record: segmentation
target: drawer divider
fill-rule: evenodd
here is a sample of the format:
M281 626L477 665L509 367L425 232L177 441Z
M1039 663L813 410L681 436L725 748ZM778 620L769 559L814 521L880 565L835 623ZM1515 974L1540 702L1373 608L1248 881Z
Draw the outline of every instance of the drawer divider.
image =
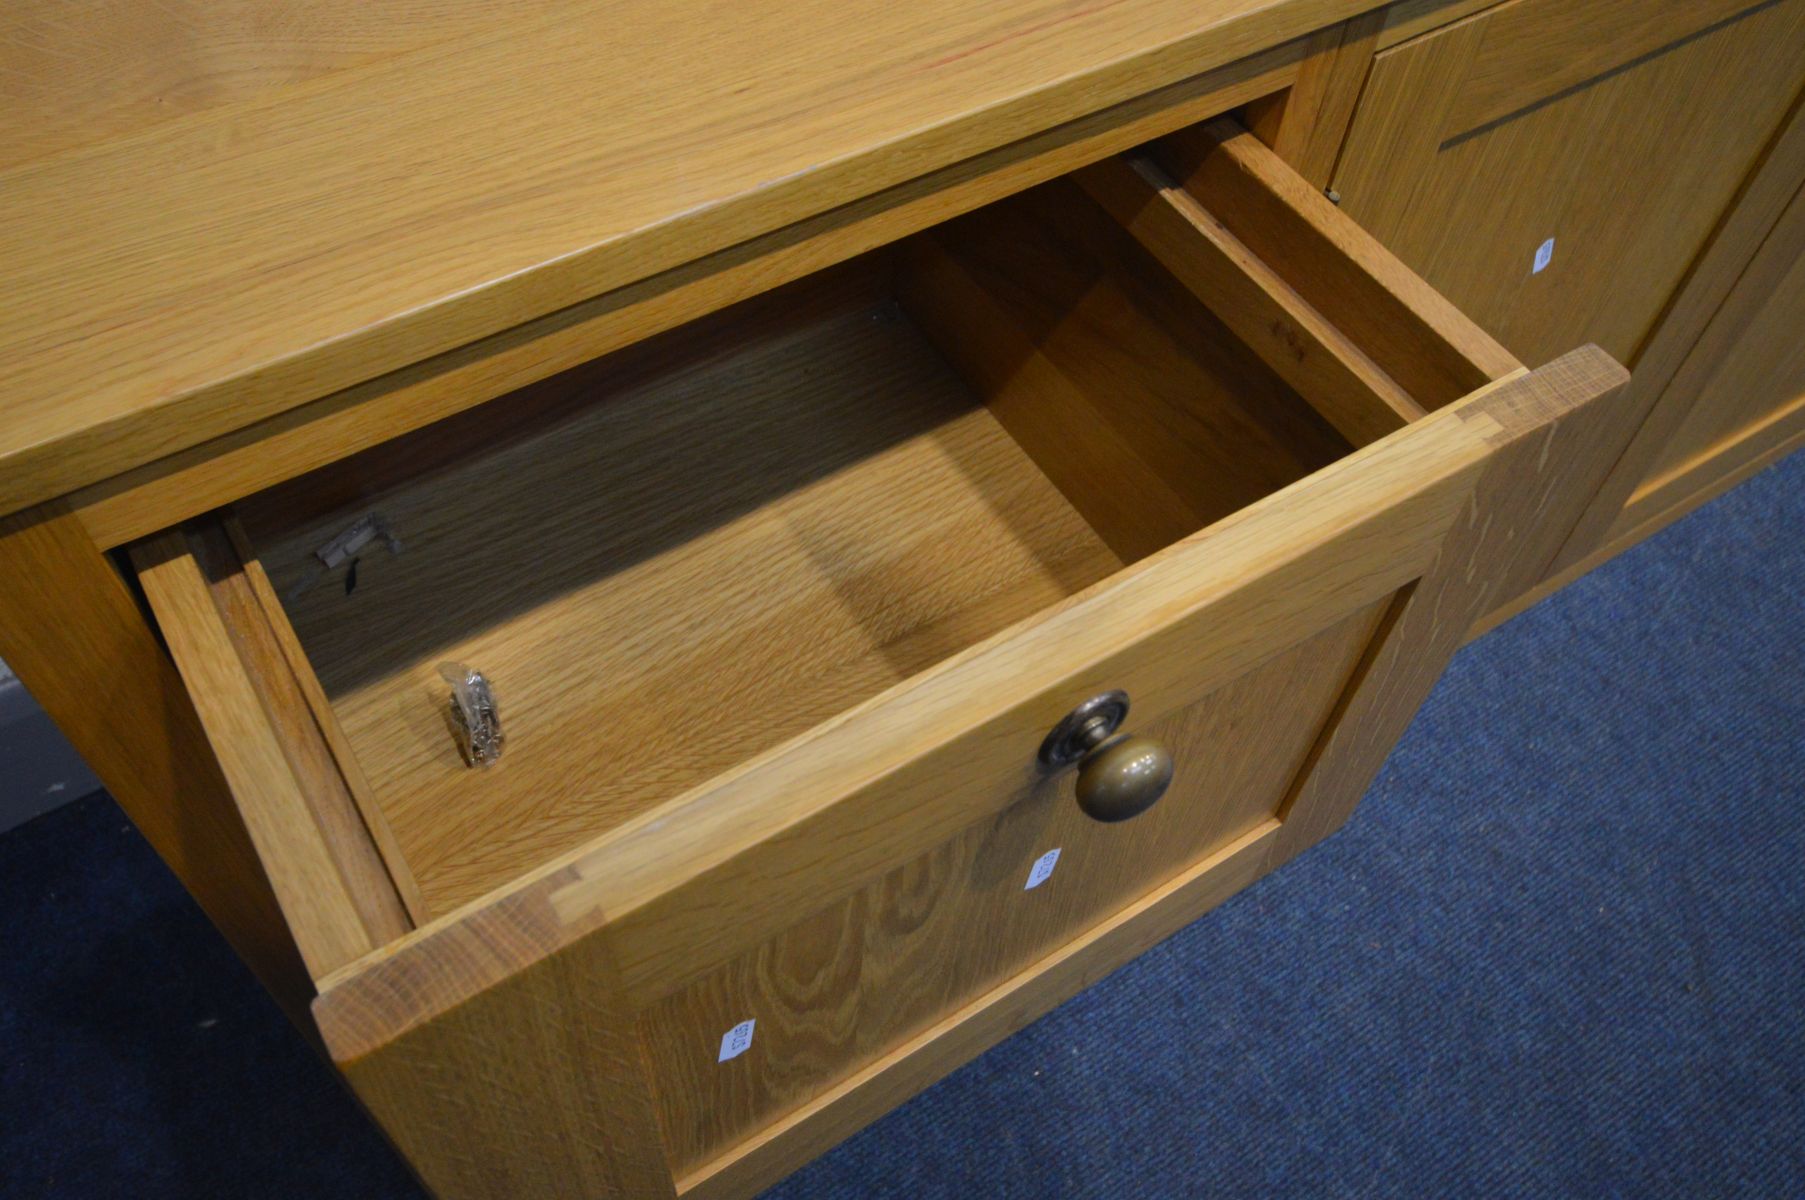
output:
M1250 133L1230 118L1220 118L1166 137L1152 146L1152 157L1159 167L1256 257L1334 324L1425 409L1438 409L1523 368L1522 363Z
M406 933L414 925L392 873L355 802L266 611L224 531L216 522L170 532L132 548L144 592L157 618L310 973L316 980Z
M269 632L288 667L369 839L373 841L386 873L414 927L430 919L431 911L389 824L375 798L374 791L336 717L326 693L236 512L225 515L220 524L239 562L250 591L261 609Z
M1101 206L1355 447L1369 444L1426 415L1423 407L1353 342L1149 158L1134 156L1103 160L1074 177Z

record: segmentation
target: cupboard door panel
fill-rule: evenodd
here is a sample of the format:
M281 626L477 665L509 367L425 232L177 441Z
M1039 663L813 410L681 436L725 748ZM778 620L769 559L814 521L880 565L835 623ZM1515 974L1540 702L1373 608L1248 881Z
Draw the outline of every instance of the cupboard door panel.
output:
M1640 350L1805 82L1805 0L1752 5L1724 0L1652 5L1643 0L1515 0L1377 55L1334 181L1345 210L1525 362L1542 362L1577 343L1594 342L1634 369Z
M1659 402L1684 413L1611 531L1611 537L1625 537L1709 495L1790 449L1805 432L1805 339L1800 333L1805 314L1805 194L1803 190L1793 201Z

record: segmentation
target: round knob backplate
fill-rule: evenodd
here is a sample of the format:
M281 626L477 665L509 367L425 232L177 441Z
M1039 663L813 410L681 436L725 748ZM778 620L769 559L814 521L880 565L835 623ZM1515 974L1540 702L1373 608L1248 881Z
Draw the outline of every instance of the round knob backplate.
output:
M1040 747L1038 757L1041 764L1049 768L1057 768L1079 762L1119 729L1128 714L1129 698L1125 691L1113 690L1092 697L1074 708L1050 731Z

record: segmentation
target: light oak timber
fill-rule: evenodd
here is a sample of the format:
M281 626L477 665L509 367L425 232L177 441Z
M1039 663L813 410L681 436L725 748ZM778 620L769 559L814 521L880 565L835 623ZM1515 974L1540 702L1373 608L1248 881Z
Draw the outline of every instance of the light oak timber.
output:
M1168 136L1153 147L1154 160L1255 255L1319 312L1332 313L1339 327L1424 409L1439 408L1523 367L1519 361L1324 196L1304 182L1259 141L1231 119L1218 118Z
M1104 661L1086 678L1065 681L1076 653L1133 629L1164 630L1178 614L1146 607L1183 604L1191 589L1154 558L1125 580L985 648L961 656L651 815L498 894L402 939L332 978L314 1012L351 1084L401 1146L417 1146L456 1120L469 1147L433 1164L471 1194L485 1195L481 1176L518 1134L533 1151L510 1181L520 1195L585 1169L562 1161L586 1146L545 1145L535 1094L548 1088L563 1098L564 1083L494 1086L493 1072L555 1071L590 1077L589 1051L578 1044L494 1046L497 1036L570 1037L568 1025L601 1031L735 954L1007 806L1014 789L986 797L998 775L1029 781L1033 747L1053 718L1104 678L1127 684L1150 724L1177 703L1231 681L1267 657L1260 649L1309 633L1324 612L1381 600L1423 560L1460 505L1477 467L1469 437L1446 439L1429 427L1398 466L1392 499L1365 471L1364 485L1301 506L1304 538L1315 549L1287 565L1267 534L1300 529L1296 507L1258 506L1173 552L1204 560L1185 574L1219 600L1197 612L1188 644L1160 637L1145 669ZM573 1019L570 996L620 993L627 1008ZM672 901L662 922L640 918L653 894L635 901L594 892L646 888ZM559 1122L602 1123L595 1098L560 1099ZM695 869L738 859L759 883ZM1172 661L1203 667L1197 687ZM599 980L596 953L613 963ZM1211 630L1214 652L1195 642Z
M723 957L708 949L748 945L775 934L800 910L817 908L939 844L1007 800L948 794L947 780L973 780L991 760L1021 779L1014 742L1038 740L1089 682L1066 679L1076 669L1111 678L1108 645L1181 625L1192 645L1182 672L1163 654L1148 662L1135 704L1154 719L1182 696L1202 696L1269 657L1262 647L1305 636L1324 602L1347 610L1392 594L1429 565L1435 538L1461 507L1485 457L1468 424L1434 414L1402 436L1377 443L1057 607L1013 634L965 652L690 794L670 802L527 876L506 892L427 925L334 977L319 1014L346 1053L369 1053L395 1032L445 1012L459 993L499 984L520 961L485 953L468 959L457 980L440 978L435 962L459 961L464 925L499 905L538 931L508 944L540 954L605 923L630 919L643 930L619 965L629 993L649 1002L691 980ZM783 889L755 909L701 911L671 903L653 927L651 901L683 891L685 879L713 894L735 891L721 871L739 855L765 855L838 809L865 830L804 880L763 882ZM973 727L1003 718L1014 735L981 737ZM936 767L955 759L964 765L950 776ZM685 838L659 836L680 821Z
M1351 448L1198 300L1070 183L1061 182L951 224L906 247L898 294L908 312L984 399L993 414L1123 561L1136 561L1341 457Z
M1067 997L1085 989L1186 926L1261 877L1278 824L1270 820L962 1008L955 1011L840 1084L679 1181L679 1195L697 1200L717 1200L750 1195L776 1182L1003 1039L1032 1023Z
M677 351L688 364L633 385L602 376L589 387L597 402L578 416L267 538L257 528L313 507L282 496L244 510L252 538L432 913L443 913L983 638L1118 570L1121 564L908 322L854 294L851 304L782 326L708 353ZM466 770L445 725L441 662L476 665L496 687L510 748L493 768ZM406 547L398 559L374 547L363 555L353 595L334 577L293 596L314 571L313 550L372 508L383 512Z
M1272 849L1275 863L1284 861L1342 825L1436 682L1446 661L1487 613L1540 580L1634 429L1626 420L1628 373L1596 348L1587 346L1533 373L1493 384L1462 409L1498 423L1488 436L1495 450L1464 512L1427 575L1399 600L1356 675L1356 681L1301 774L1298 789L1279 813L1284 822Z
M1805 173L1805 138L1795 134L1797 97L1805 81L1805 3L1703 3L1657 6L1617 2L1578 6L1522 0L1477 12L1378 54L1334 180L1347 212L1520 356L1533 362L1580 342L1593 341L1635 369L1626 421L1640 429L1549 569L1555 574L1597 549L1682 414L1656 402ZM1531 272L1536 249L1552 236L1556 244L1547 269ZM1535 42L1542 59L1525 59L1522 38Z
M1639 495L1634 512L1642 521L1641 527L1651 532L1723 492L1797 448L1805 418L1805 389L1785 404L1650 481Z
M1797 448L1805 437L1805 360L1795 331L1805 288L1805 193L1797 194L1673 377L1617 469L1617 478L1639 470L1646 476L1604 535L1603 545L1578 560L1563 552L1564 564L1543 583L1485 619L1473 636L1490 630L1627 547L1651 535ZM1631 456L1659 445L1660 459L1646 470ZM1676 421L1679 430L1657 440ZM1588 515L1595 518L1602 511L1596 504Z
M1740 462L1749 447L1766 443L1788 426L1805 394L1805 374L1800 371L1802 342L1792 329L1805 303L1800 284L1805 275L1805 260L1799 260L1783 291L1777 294L1699 394L1690 414L1649 479L1638 490L1619 522L1619 527L1645 519L1644 507L1657 511L1671 505L1673 492L1693 489L1678 481L1695 479L1714 460Z
M546 434L553 426L595 414L613 395L720 368L727 360L807 335L802 332L861 309L876 317L893 295L895 249L885 248L770 290L692 322L557 373L494 400L354 453L237 502L231 509L252 548L292 538L340 510L349 518L374 498L398 488L426 486L428 477L470 467L486 456ZM297 547L313 567L310 547ZM775 388L775 379L765 378L760 387Z
M938 234L964 257L953 269L904 271L911 310L975 381L992 411L961 414L976 399L885 309L882 257L768 298L541 386L544 420L498 439L485 425L422 432L245 503L244 516L356 756L431 912L445 912L672 794L1328 463L1348 449L1295 397L1255 387L1258 361L1206 336L1210 317L1152 261L1130 269L1137 248L1099 212L1085 225L1071 194L1033 193ZM501 693L513 744L540 747L476 775L463 770L443 724L439 662L477 662ZM355 598L331 581L295 595L317 570L312 550L367 511L379 509L413 551L365 556ZM1147 527L1136 506L1165 480L1178 506L1163 527ZM1009 390L1022 363L1028 346L1047 363L1014 404ZM598 727L621 740L600 780L590 767ZM1039 465L1103 538L1062 510ZM1132 535L1090 498L1120 498L1115 518L1142 520ZM1123 487L1124 461L1146 472L1134 488ZM1031 463L997 430L992 414L1038 462ZM597 663L610 674L607 688L586 686ZM705 695L681 681L708 678Z
M1557 95L1769 3L1775 0L1667 0L1659 4L1636 3L1631 0L1596 0L1587 4L1559 4L1544 0L1526 0L1498 6L1485 22L1485 48L1465 77L1447 117L1447 131L1470 131L1514 113L1532 100Z
M177 530L134 549L139 578L195 704L226 781L308 969L316 979L402 935L411 925L314 725L258 602L218 529L193 537Z
M1425 410L1350 340L1245 247L1234 235L1150 160L1138 156L1107 160L1079 173L1078 180L1148 250L1162 261L1276 372L1356 446L1367 444L1421 417Z
M1641 520L1586 557L1560 570L1488 615L1470 632L1469 641L1491 631L1597 566L1660 530L1805 445L1805 399L1783 408L1656 481L1638 506Z
M680 1176L694 1171L1001 984L1271 820L1389 602L1387 597L1297 644L1197 702L1148 724L1131 714L1131 729L1166 746L1179 766L1171 789L1153 808L1131 821L1105 825L1085 816L1073 801L1069 777L1050 776L1017 803L730 961L643 1011L639 1027L670 1161ZM752 1014L758 1018L754 1042L730 1067L717 1062L718 1041L698 1031L725 1031ZM1054 847L1061 851L1053 873L1031 892L1024 887L1037 858ZM1251 726L1268 732L1253 745L1244 734Z
M135 38L138 16L110 0L90 14L119 86L108 95L48 70L55 14L30 0L0 20L0 90L51 111L38 128L0 134L0 558L98 596L49 637L26 682L43 685L134 794L149 834L315 1029L363 1103L436 1193L458 1197L748 1195L1340 825L1463 636L1556 570L1642 409L1595 347L1533 372L1321 194L1385 42L1420 83L1461 62L1435 122L1498 111L1452 141L1482 142L1572 95L1538 95L1528 68L1620 107L1731 52L1749 56L1757 125L1775 109L1799 0L1732 7L1686 0L1682 29L1612 2L1525 21L1547 0L1498 8L1357 0L1006 0L1001 6L654 9L538 0L452 17L442 0L410 0L380 28L327 0L283 29L236 0L208 24L176 0L169 37ZM1034 763L1044 731L1084 696L1124 686L1131 730L1166 741L1180 762L1174 788L1150 815L1105 827L1079 814L1061 774ZM1708 146L1707 182L1743 181L1670 311L1702 328L1794 187L1785 134ZM440 662L459 657L492 674L512 754L472 772L446 730ZM150 706L181 763L138 776L89 695L121 660L152 668L121 707ZM1796 408L1744 404L1698 439L1746 468L1798 440ZM316 573L313 552L372 510L398 525L402 556L365 550L356 578ZM0 653L58 618L38 584L0 579ZM135 543L173 666L102 551ZM721 1032L751 1009L761 1040L731 1063L714 1062ZM1659 504L1700 478L1699 454L1654 485ZM1021 878L1050 842L1058 871L1031 893Z
M1119 682L1136 696L1136 721L1149 725L1254 670L1342 616L1393 608L1400 590L1429 574L1465 575L1473 560L1437 550L1461 518L1520 537L1532 556L1550 539L1520 536L1537 510L1558 518L1584 473L1552 474L1534 464L1586 461L1567 449L1611 423L1572 421L1619 387L1623 373L1594 351L1550 368L1553 376L1520 376L1352 455L978 648L960 655L694 792L624 825L582 850L332 976L315 1010L326 1038L360 1093L402 1142L444 1117L442 1097L405 1100L423 1086L461 1095L474 1067L438 1074L446 1049L477 1044L472 1014L528 1009L519 1021L534 1028L564 1003L532 979L543 963L587 977L583 963L605 955L605 989L634 1013L702 980L710 971L1019 801L1035 743L1073 698ZM1364 739L1332 737L1363 713L1341 695L1316 769L1350 771ZM1495 514L1475 515L1466 505L1498 454L1517 465L1490 475ZM481 1118L500 1129L533 1119L530 1103L512 1101L487 1108ZM1290 804L1289 819L1333 827L1308 790ZM1414 625L1409 608L1381 623L1386 652ZM1355 672L1355 698L1380 684L1383 672L1370 662ZM1559 421L1559 437L1532 436L1534 421ZM1400 671L1417 679L1421 662L1401 656ZM485 1129L485 1145L506 1138Z
M1298 80L1284 92L1265 97L1249 106L1248 123L1253 132L1302 178L1318 188L1327 188L1390 10L1380 9L1319 32L1312 40L1311 52L1301 65Z
M1425 35L1502 3L1506 0L1398 0L1386 7L1384 24L1375 42L1374 51L1383 51L1408 40Z
M1335 73L1333 66L1345 34L1345 26L1328 26L1309 36L1296 80L1286 89L1259 98L1246 105L1240 117L1268 147L1274 147L1284 132L1291 143L1279 152L1288 165L1305 177L1300 162L1308 148L1308 136L1316 131L1315 118ZM1283 130L1287 108L1292 114L1291 130ZM1337 151L1340 138L1345 136L1345 127L1332 135ZM1367 19L1384 19L1382 9L1367 15ZM1325 129L1321 132L1325 141L1331 140L1331 132Z
M1648 498L1668 488L1669 478L1690 473L1720 445L1739 440L1743 432L1770 420L1805 396L1805 339L1799 332L1805 313L1805 192L1804 188L1794 198L1660 400L1660 406L1686 412L1664 445L1612 532L1642 519L1641 510Z
M356 1094L431 1191L454 1200L514 1200L573 1197L669 1198L676 1193L665 1158L631 1010L625 1004L604 947L592 941L582 956L552 954L514 972L508 988L471 996L458 1007L455 1019L422 1024L382 1047L381 1053L340 1058L339 1065ZM464 928L477 936L447 968L459 972L487 959L515 959L532 950L530 913L506 904L476 916Z
M1805 1L1750 4L1744 0L1651 4L1636 0L1516 0L1378 54L1333 179L1345 212L1524 362L1544 362L1578 344L1595 343L1640 374L1651 336L1805 83ZM1549 266L1535 273L1534 256L1549 237L1556 241Z
M0 169L95 142L116 139L156 125L431 44L468 35L472 29L504 19L519 19L525 4L471 4L462 0L404 0L375 7L357 0L312 0L304 5L275 4L267 0L91 0L76 9L60 0L12 0L0 18L0 111L31 116L0 125Z
M1563 572L1604 543L1616 540L1612 530L1691 407L1696 385L1672 387L1678 373L1690 362L1700 371L1714 351L1695 358L1694 353L1709 329L1714 348L1735 337L1738 324L1714 320L1734 292L1805 182L1805 89L1740 189L1637 362L1631 389L1637 398L1635 436L1603 484L1550 571ZM1745 320L1762 284L1757 282L1742 290L1738 311ZM1787 261L1788 249L1764 260L1765 278ZM1788 222L1782 237L1799 237L1798 225Z
M81 489L70 500L96 543L107 548L125 544L268 487L826 267L1281 87L1295 76L1302 43L1285 44L1069 122L708 256L236 430Z
M305 1009L315 990L245 824L220 773L181 679L110 561L87 540L75 515L55 504L0 520L0 654L93 770L122 809L222 933L304 1031L312 1031Z
M1370 0L1137 0L1113 5L1019 0L976 7L947 0L900 6L800 0L783 8L556 4L538 15L12 168L0 177L0 362L9 384L0 424L0 510L10 510L91 483L315 399L1037 133L1234 62L1377 6Z
M266 574L236 516L227 513L220 523L249 594L258 612L246 612L242 624L264 630L289 669L286 675L273 669L262 674L265 680L292 682L299 696L292 694L271 714L296 723L299 739L312 742L307 754L331 763L337 777L325 776L320 785L330 792L344 789L351 804L336 803L320 815L321 824L342 830L340 856L380 864L380 874L365 865L357 869L370 872L360 884L382 897L392 891L405 909L404 929L425 921L429 914L421 891L359 765ZM314 737L298 718L303 710L311 717Z
M1167 593L1175 573L1163 566L1210 553L1195 595L1187 589L1180 611L1261 612L1267 629L1284 630L1317 597L1346 594L1353 579L1366 578L1357 590L1376 600L1406 583L1429 562L1396 551L1453 516L1484 457L1470 441L1477 420L1463 421L1451 410L1432 415L1403 435L1374 445L1126 572L1107 587L1067 602L1017 635L956 657L879 700L870 701L788 748L765 755L719 785L737 791L769 788L790 807L808 803L783 788L784 761L819 742L856 741L858 733L878 737L894 702L906 699L908 713L932 712L926 692L941 694L954 736L980 714L968 707L977 694L962 684L1007 676L991 664L1023 658L1038 677L1060 670L1035 649L1069 656L1104 632L1082 635L1089 617L1108 614L1110 626L1165 628L1170 619L1147 621L1157 606L1181 599ZM623 916L638 908L603 898L638 885L668 886L678 861L661 863L656 877L603 869L604 861L629 869L636 836L664 827L675 813L690 810L730 846L761 848L769 832L790 827L795 818L767 811L767 805L698 798L674 801L605 837L566 864L550 864L522 886L582 880L561 896L568 917L608 912ZM369 972L405 971L405 960L425 961L419 948L436 936L451 936L456 924L441 921L377 955L339 982L372 982ZM1261 660L1261 653L1241 640L1218 644L1213 657L1192 660L1203 690ZM833 766L858 778L890 779L893 769L865 757ZM1301 550L1311 569L1296 578L1314 578L1313 597L1298 597L1286 588ZM681 983L695 968L671 961L650 997ZM925 849L937 841L911 824L884 831ZM1408 518L1402 527L1388 529L1389 550L1375 554L1369 537L1393 525L1400 515ZM714 856L688 838L687 852L700 864ZM1234 621L1196 621L1197 628L1233 629ZM1318 567L1354 574L1331 582ZM902 857L879 849L870 857L877 863ZM1023 724L1023 736L1050 723L1037 719ZM749 819L750 826L729 821L722 808ZM646 968L622 964L630 982ZM1012 695L1003 711L1022 706ZM1256 597L1245 584L1259 579ZM822 794L836 793L821 779Z
M1324 545L1319 525L1290 510L1295 540L1259 550L1261 571L1238 552L1249 523L1232 518L1116 577L979 652L969 652L822 727L808 743L756 760L674 810L662 808L623 826L576 865L578 881L555 897L562 920L573 926L607 913L629 995L647 1000L688 982L721 959L776 932L799 912L841 896L890 864L922 853L978 814L1003 808L1035 781L1032 748L1077 699L1118 685L1134 696L1138 721L1151 721L1238 676L1289 643L1397 589L1421 569L1454 505L1465 467L1449 471L1446 454L1400 498L1365 492L1377 512ZM808 786L840 801L805 807L779 802ZM678 847L661 831L674 821L695 834ZM759 907L742 903L750 888L765 898ZM1296 487L1336 473L1331 466ZM1290 488L1274 499L1303 500Z
M1520 386L1499 386L1495 403L1486 407L1504 428L1492 441L1497 451L1472 500L1472 523L1441 552L1455 560L1486 564L1485 582L1471 602L1479 612L1541 579L1603 477L1618 458L1633 426L1626 418L1634 403L1629 372L1597 347L1587 345L1532 373ZM1494 498L1500 493L1514 498L1509 507ZM1471 577L1458 585L1463 589L1474 587Z
M980 390L1000 427L1032 456L1046 476L1124 563L1144 557L1210 522L1209 510L1232 511L1259 487L1237 472L1223 487L1218 475L1192 457L1193 470L1164 470L1140 451L1174 443L1137 419L1127 427L1111 418L1112 389L1093 385L1120 369L1154 379L1177 367L1177 378L1193 385L1176 405L1135 405L1136 416L1170 414L1188 422L1204 405L1192 405L1193 398L1228 394L1208 373L1183 371L1188 359L1155 327L1136 328L1129 346L1113 336L1123 323L1107 319L1110 310L1127 303L1123 293L1086 264L1072 264L1060 254L1070 243L1058 246L1042 260L1048 271L1064 267L1078 289L1097 288L1103 295L1104 319L1066 323L1068 308L1056 302L1035 331L1023 330L1019 309L1003 293L1009 283L983 279L984 261L950 252L936 236L912 245L898 297L940 352ZM983 246L983 230L969 244ZM1047 338L1057 342L1048 355Z

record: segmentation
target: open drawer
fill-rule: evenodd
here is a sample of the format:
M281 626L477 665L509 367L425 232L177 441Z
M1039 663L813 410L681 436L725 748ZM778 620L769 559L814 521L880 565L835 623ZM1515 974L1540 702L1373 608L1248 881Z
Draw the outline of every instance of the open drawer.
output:
M1621 445L1609 411L1625 375L1594 349L1529 373L1248 135L1221 120L1032 190L245 500L229 513L134 547L140 577L318 987L319 1031L356 1090L431 1186L450 1196L744 1194L771 1181L1340 824L1475 618L1539 574ZM1048 732L1088 699L1123 691L1136 754L1078 770L1042 761ZM491 682L506 744L493 766L467 767L448 718L447 663L477 669ZM1174 766L1169 791L1145 783L1162 746Z

